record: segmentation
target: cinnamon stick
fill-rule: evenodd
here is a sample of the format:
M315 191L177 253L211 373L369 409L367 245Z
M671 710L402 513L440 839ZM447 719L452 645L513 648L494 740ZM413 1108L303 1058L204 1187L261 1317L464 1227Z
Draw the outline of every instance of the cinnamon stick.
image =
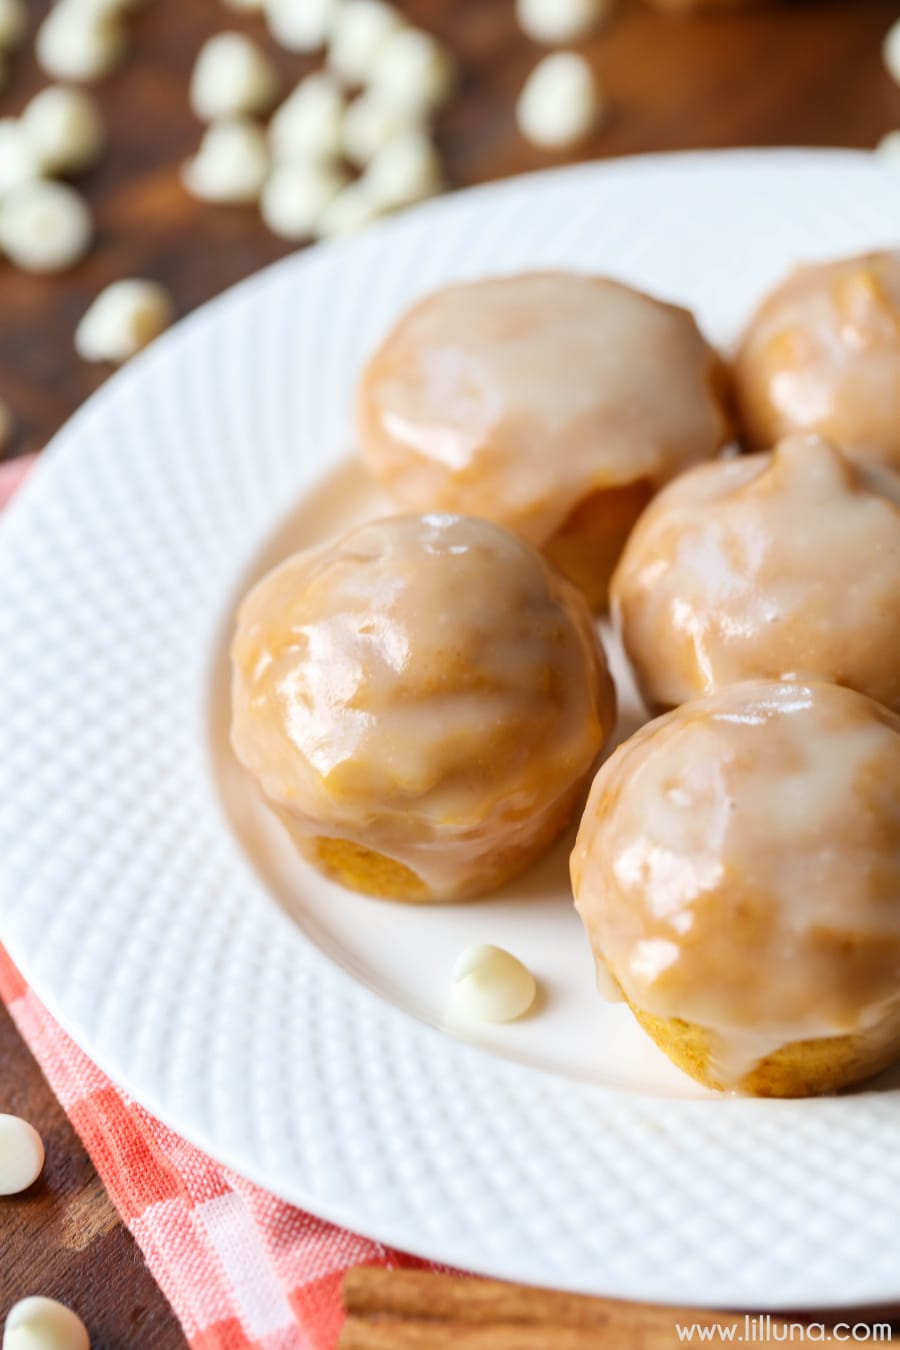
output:
M621 1347L624 1343L619 1332L612 1334L585 1327L530 1325L519 1323L462 1324L458 1322L352 1317L345 1323L338 1344L338 1350L601 1350L602 1345ZM628 1339L629 1350L655 1350L650 1346Z

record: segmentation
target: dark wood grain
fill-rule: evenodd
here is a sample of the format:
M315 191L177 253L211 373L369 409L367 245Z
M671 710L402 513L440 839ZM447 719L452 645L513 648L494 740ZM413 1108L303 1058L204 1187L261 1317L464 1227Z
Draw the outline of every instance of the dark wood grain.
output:
M178 166L195 146L199 131L187 104L187 76L203 38L225 27L242 27L264 39L262 23L242 20L210 0L153 0L134 20L134 58L98 90L112 129L111 153L83 183L98 219L98 244L89 259L63 279L27 278L0 261L0 395L13 409L19 425L10 454L39 448L108 373L77 361L71 343L76 322L99 288L128 274L156 277L171 286L183 313L289 250L265 231L252 210L211 210L189 199L178 182ZM897 15L896 0L820 0L686 19L664 16L624 0L613 19L586 47L614 103L610 122L577 156L590 159L638 152L730 146L799 144L871 147L885 131L900 125L900 91L885 74L879 57L882 38ZM81 1148L5 1014L0 1014L0 1110L14 1110L34 1121L48 1139L49 1168L36 1191L20 1201L0 1202L0 1305L37 1288L78 1305L94 1332L94 1350L115 1346L182 1347L183 1338L103 1193ZM440 138L451 182L463 186L568 161L572 156L541 154L525 144L514 129L515 96L539 52L515 30L512 0L407 0L401 7L444 37L460 58L465 75L461 94L440 121ZM15 113L44 82L27 52L17 64L14 82L0 100L0 115ZM311 63L273 50L288 80L298 79ZM33 4L35 25L47 6Z
M77 1310L90 1328L92 1350L132 1350L135 1345L158 1350L183 1350L186 1343L168 1305L148 1271L139 1250L109 1200L80 1141L16 1031L6 1010L0 1003L0 1111L21 1115L32 1122L44 1140L47 1158L42 1176L29 1191L18 1197L0 1198L0 1324L10 1303L35 1293L55 1297Z

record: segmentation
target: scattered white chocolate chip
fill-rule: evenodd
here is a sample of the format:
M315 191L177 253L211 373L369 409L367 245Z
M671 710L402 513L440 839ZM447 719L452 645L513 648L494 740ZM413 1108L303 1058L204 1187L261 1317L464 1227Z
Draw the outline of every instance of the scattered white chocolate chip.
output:
M535 42L552 46L575 41L591 32L607 15L610 0L516 0L517 19L524 34Z
M415 129L422 121L416 110L404 109L382 99L370 90L361 94L350 103L344 115L341 132L342 152L349 162L362 167L370 162L378 152L404 132Z
M446 102L452 92L456 78L455 62L449 52L430 34L415 28L405 27L397 30L384 42L371 69L370 86L381 99L397 106L429 112L435 111Z
M316 160L306 160L277 165L264 188L261 200L261 212L264 223L276 235L289 241L296 242L314 237L327 209L346 185L346 175L334 165Z
M190 86L191 105L197 117L204 121L267 112L277 99L280 82L277 70L263 50L245 34L237 32L224 32L211 37L201 49L194 66Z
M430 136L422 130L410 130L397 136L382 147L367 166L362 182L381 211L389 211L421 201L438 193L442 186L441 162Z
M9 117L0 119L0 202L11 190L41 177L41 167L38 155L27 134L21 120Z
M302 80L275 113L269 125L269 141L274 158L282 162L305 158L332 158L340 156L345 105L344 95L338 83L326 72L315 72Z
M510 952L496 946L479 944L469 948L460 955L453 969L453 979L447 1013L453 1019L494 1023L511 1021L525 1014L533 1004L536 993L536 982L530 970Z
M103 78L119 65L127 53L127 34L118 14L80 0L60 0L49 12L38 30L35 47L38 63L46 73L57 79L88 82Z
M883 60L888 72L895 81L900 85L900 20L897 20L889 30L884 39L882 49Z
M8 1196L20 1193L32 1185L39 1176L44 1164L44 1148L40 1135L27 1121L11 1114L0 1114L0 1195ZM2 442L3 412L4 408L0 413L0 442Z
M328 64L347 85L362 85L366 83L388 39L406 23L394 6L382 0L346 0L337 13L332 32L327 55Z
M57 1301L39 1295L24 1299L13 1305L6 1318L1 1350L90 1350L90 1340L84 1324L72 1310Z
M874 151L875 155L887 165L893 168L900 168L900 130L896 130L886 134L879 142Z
M336 195L322 214L315 232L316 238L345 238L357 233L380 215L377 205L360 179L349 184Z
M170 326L174 319L174 304L168 291L158 283L140 279L126 279L111 284L97 296L78 324L75 335L75 350L86 361L122 364L144 348Z
M265 13L269 29L274 39L289 51L312 52L324 48L329 41L340 4L340 0L265 0Z
M60 86L49 86L39 93L29 102L21 116L21 124L44 172L50 175L76 174L87 169L97 161L105 148L106 138L102 117L96 101L86 91Z
M0 248L16 266L25 271L37 273L55 273L64 271L78 262L87 253L93 234L93 220L84 199L72 187L61 183L38 180L18 187L8 194L0 205Z
M14 423L13 415L7 404L0 400L0 453L2 453L8 446L12 438Z
M521 93L517 107L517 121L524 137L540 148L558 149L575 145L591 133L599 123L604 111L604 99L590 66L584 58L572 52L558 52L544 58L532 71Z
M27 8L24 0L0 0L0 50L7 52L18 46L24 38L27 27Z
M182 180L189 193L200 200L218 204L246 204L258 201L268 175L270 164L265 132L257 123L242 118L212 123L205 133L196 156L185 165L182 171Z

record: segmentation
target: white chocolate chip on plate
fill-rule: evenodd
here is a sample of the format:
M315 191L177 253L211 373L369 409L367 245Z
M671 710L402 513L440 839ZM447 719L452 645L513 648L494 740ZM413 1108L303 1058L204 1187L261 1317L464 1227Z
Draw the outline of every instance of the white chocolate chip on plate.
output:
M265 13L270 32L276 41L289 51L304 52L313 52L324 48L329 42L340 6L340 0L265 0Z
M389 38L405 25L405 20L395 7L384 0L346 0L337 13L328 49L327 60L329 65L339 77L349 85L363 85L368 82L377 60Z
M516 0L516 13L519 24L525 35L535 42L552 46L575 41L591 32L606 17L609 7L609 0Z
M22 119L0 118L0 202L11 190L42 177L39 157L26 132Z
M0 51L10 51L19 45L24 38L26 32L28 15L25 0L0 0Z
M345 105L343 92L334 78L326 72L316 72L304 78L277 110L271 120L269 128L269 143L275 160L294 160L304 158L335 158L340 156Z
M36 1181L44 1165L44 1147L40 1135L28 1122L14 1115L0 1113L0 1196L10 1196L24 1191Z
M80 1318L69 1308L54 1300L38 1295L20 1300L9 1310L4 1327L2 1350L90 1350L90 1340L86 1329Z
M606 108L602 92L589 65L583 57L573 52L559 52L546 57L533 69L521 93L517 107L517 120L523 136L537 146L549 149L562 149L583 141L599 124Z
M144 348L172 324L175 313L174 304L168 291L158 283L141 279L124 279L111 284L97 296L79 323L75 335L76 352L86 361L122 364Z
M67 184L45 181L36 181L21 185L9 193L0 205L0 248L16 266L25 271L37 273L56 273L64 271L79 261L87 253L93 234L93 223L90 211L81 195Z
M105 148L106 135L99 107L91 95L82 90L58 85L45 88L28 103L21 116L21 124L43 170L46 174L76 174L89 168L97 161Z
M263 190L260 206L262 218L267 227L278 237L294 242L314 237L325 213L346 184L346 175L335 165L311 159L277 164Z
M60 0L46 16L37 33L35 47L38 63L47 74L57 79L88 82L102 78L113 71L126 56L128 45L126 31L117 13L98 8L84 0Z
M429 112L438 110L451 95L456 81L456 66L452 56L432 35L418 29L407 27L398 30L384 42L372 67L370 86L380 98L397 106Z
M244 33L224 32L210 38L199 51L192 73L190 88L191 106L197 117L204 121L268 111L277 98L280 82L277 70L264 51Z
M455 963L447 1014L453 1019L469 1022L501 1023L514 1020L524 1015L533 1005L537 990L536 981L531 971L511 953L498 946L479 944L465 950Z
M206 131L196 156L183 167L182 180L189 193L200 200L217 204L249 204L258 200L268 175L270 164L265 132L259 124L245 119L232 119L214 123Z

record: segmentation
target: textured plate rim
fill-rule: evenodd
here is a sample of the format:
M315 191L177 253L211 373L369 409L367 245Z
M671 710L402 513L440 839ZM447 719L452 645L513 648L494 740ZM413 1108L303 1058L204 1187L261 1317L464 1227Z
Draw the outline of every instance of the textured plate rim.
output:
M13 935L5 937L10 953L50 1013L103 1070L160 1119L233 1170L332 1221L440 1261L466 1266L472 1256L443 1239L433 1242L426 1236L411 1236L408 1222L386 1220L360 1227L359 1215L341 1204L327 1204L274 1177L267 1168L257 1168L247 1156L194 1129L155 1091L130 1077L127 1067L92 1044L80 1021L44 980L30 950ZM102 418L109 399L141 386L146 373L213 323L242 297L252 295L260 283L281 270L309 268L324 252L315 249L300 257L290 257L241 283L189 317L151 351L109 381L54 438L43 455L44 462L0 520L0 548L12 534L13 525L26 520L43 497L53 494L57 462L67 459L67 448L94 418ZM581 165L470 190L446 201L426 206L413 214L423 227L448 209L464 211L470 201L500 198L508 191L551 180L588 178L605 171L653 174L659 165L708 166L714 162L780 163L805 162L857 164L870 158L855 151L774 151L693 152L683 155L652 155L600 165ZM754 1103L726 1099L700 1103L665 1102L665 1111L689 1120L699 1112L758 1117L796 1116L798 1110L852 1109L847 1099L816 1103ZM622 1288L621 1284L606 1291L649 1301L676 1303L685 1301L685 1289L662 1278L649 1287ZM479 1263L480 1268L512 1278L521 1276L521 1262L500 1256ZM897 1284L864 1289L864 1302L874 1304L892 1299L899 1293ZM814 1301L819 1308L848 1306L839 1289L819 1290ZM385 239L409 227L409 216L403 222L388 222L368 237ZM718 1290L690 1290L687 1302L725 1302ZM483 1052L454 1043L454 1055L473 1064L485 1059ZM797 1297L761 1299L759 1307L796 1306ZM595 1095L621 1108L619 1095L596 1088ZM539 1071L521 1069L517 1072L544 1079ZM418 1034L438 1036L432 1029L420 1027ZM336 979L352 984L352 978L340 972ZM862 1102L872 1099L864 1095L852 1100ZM355 243L340 246L352 252ZM561 1284L557 1277L547 1283Z

